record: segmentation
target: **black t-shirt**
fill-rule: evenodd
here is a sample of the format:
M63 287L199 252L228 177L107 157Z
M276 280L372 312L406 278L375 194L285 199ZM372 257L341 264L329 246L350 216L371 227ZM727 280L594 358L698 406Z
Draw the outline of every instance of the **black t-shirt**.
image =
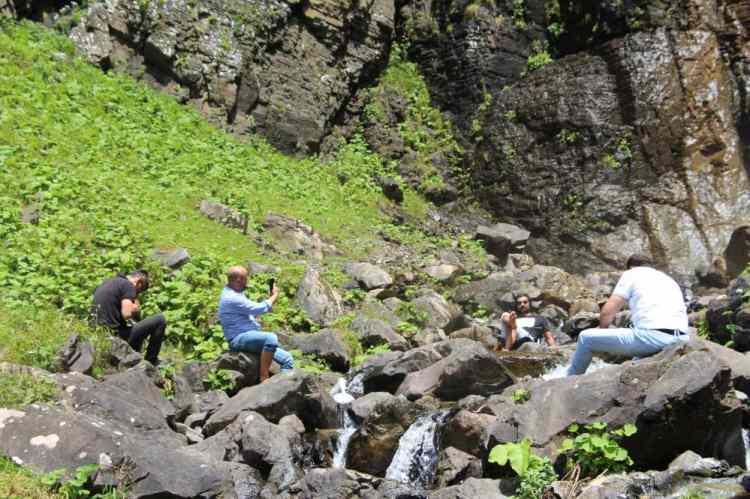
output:
M121 310L121 303L123 299L135 300L137 295L135 286L123 275L120 275L106 280L96 288L93 297L92 312L92 316L96 318L97 324L116 329L126 328L127 324L122 315Z

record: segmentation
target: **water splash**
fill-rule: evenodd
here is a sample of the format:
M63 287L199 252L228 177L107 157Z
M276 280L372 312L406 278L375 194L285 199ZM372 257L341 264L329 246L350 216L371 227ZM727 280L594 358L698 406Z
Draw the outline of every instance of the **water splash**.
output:
M400 438L398 448L386 472L385 478L423 488L427 487L433 479L435 474L439 455L439 436L437 430L445 421L448 415L448 411L439 411L417 419Z
M568 364L562 364L564 365L559 365L553 368L545 374L541 376L542 379L547 380L562 378L567 376ZM593 358L591 363L585 373L590 373L604 368L613 366L614 365L606 362L599 358Z
M344 378L340 378L331 390L330 393L334 400L338 405L339 418L341 422L342 426L338 431L338 436L334 450L333 463L333 468L345 468L346 464L346 456L349 443L351 439L358 429L358 425L349 413L348 406L362 393L353 394L351 390L351 382L348 386ZM361 386L361 378L358 385ZM354 385L355 391L358 387Z

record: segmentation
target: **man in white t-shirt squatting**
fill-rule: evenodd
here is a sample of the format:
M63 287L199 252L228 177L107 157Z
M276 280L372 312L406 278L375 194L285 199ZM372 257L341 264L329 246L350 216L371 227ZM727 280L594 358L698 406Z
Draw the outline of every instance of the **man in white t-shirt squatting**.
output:
M667 275L653 268L653 263L649 258L641 255L632 255L628 260L626 266L628 270L624 272L608 300L600 311L599 328L587 329L580 333L576 347L567 375L583 374L590 364L593 352L604 352L617 355L642 357L657 353L667 346L678 341L688 341L688 322L686 308L681 290L677 283ZM614 317L627 303L629 307L633 326L629 328L608 328Z

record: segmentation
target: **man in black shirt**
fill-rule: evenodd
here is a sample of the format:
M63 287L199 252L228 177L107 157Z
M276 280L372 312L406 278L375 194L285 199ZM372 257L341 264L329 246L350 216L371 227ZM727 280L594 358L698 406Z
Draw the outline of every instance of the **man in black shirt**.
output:
M149 277L147 272L143 270L137 270L127 275L119 274L115 277L106 280L96 288L93 296L92 313L92 318L96 324L107 328L129 343L134 350L140 351L145 338L149 338L145 359L155 365L158 363L158 355L165 336L166 320L163 314L152 316L138 322L132 322L139 317L140 307L138 295L149 288Z
M536 342L541 343L543 338L549 346L555 346L556 344L549 322L545 317L530 315L530 300L528 295L521 294L516 297L516 310L512 312L506 312L502 314L500 324L501 333L500 338L502 343L507 350L516 349L526 342Z

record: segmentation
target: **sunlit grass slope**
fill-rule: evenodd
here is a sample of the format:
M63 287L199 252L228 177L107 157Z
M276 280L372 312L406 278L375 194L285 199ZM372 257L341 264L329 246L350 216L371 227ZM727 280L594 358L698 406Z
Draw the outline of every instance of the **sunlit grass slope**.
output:
M124 76L106 74L75 57L70 41L40 26L0 21L0 290L0 310L12 310L0 316L2 339L12 338L19 315L41 320L58 311L85 321L92 290L99 281L117 271L145 265L156 271L156 284L148 294L147 309L168 311L171 340L198 356L213 356L220 346L221 332L211 323L225 265L250 259L282 266L287 291L269 325L279 327L301 319L288 298L302 269L280 255L262 254L251 238L204 218L195 207L202 198L219 200L247 213L256 228L269 211L302 219L349 256L362 256L375 237L377 229L387 224L377 207L384 199L371 179L387 167L358 140L342 146L334 160L294 159L280 154L259 139L248 145L207 124L196 112ZM175 275L165 275L147 258L154 247L185 246L194 259ZM36 207L41 215L38 224L21 224L21 212L27 207ZM25 360L13 343L2 345L3 358ZM407 192L407 205L417 211L421 205L417 197ZM259 293L264 283L256 282Z

